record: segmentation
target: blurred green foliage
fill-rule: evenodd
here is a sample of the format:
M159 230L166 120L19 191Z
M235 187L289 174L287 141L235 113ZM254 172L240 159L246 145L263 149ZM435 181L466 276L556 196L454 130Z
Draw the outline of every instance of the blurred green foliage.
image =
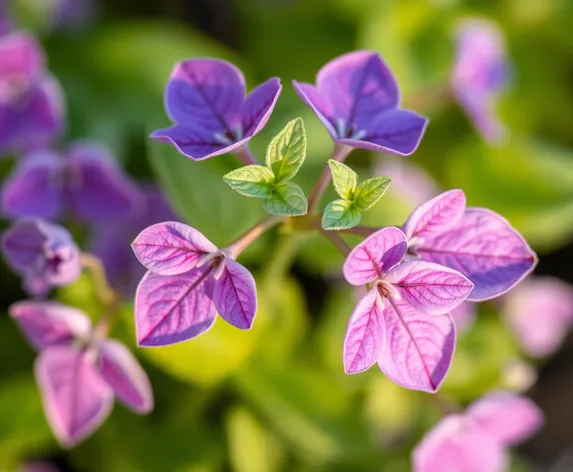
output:
M115 20L111 12L86 31L47 33L32 2L22 2L17 10L20 20L41 32L51 67L66 91L69 121L67 139L96 138L109 145L126 168L139 180L158 179L182 220L198 228L216 244L228 244L264 215L259 202L235 195L220 177L238 165L231 155L197 163L185 159L169 147L148 141L149 130L168 124L162 105L163 88L175 61L196 56L215 56L233 61L245 71L249 88L274 75L282 77L284 90L272 119L250 146L261 161L269 141L289 120L303 116L308 138L308 159L297 179L308 192L333 149L326 131L291 90L290 79L312 81L317 70L334 56L360 47L379 51L398 76L405 101L432 120L419 151L410 159L425 168L443 188L462 187L471 206L485 206L504 214L542 254L570 243L573 227L573 37L571 33L572 2L557 0L462 1L458 0L240 0L236 19L243 33L235 51L187 25L170 20ZM395 387L375 368L360 376L344 376L340 351L347 320L355 302L355 293L340 280L341 255L314 234L296 235L287 231L261 238L241 258L255 270L259 287L260 307L253 331L242 332L219 320L209 332L197 339L170 347L135 350L151 377L156 397L155 412L142 418L117 405L111 419L91 438L72 451L60 451L46 425L32 374L33 354L6 315L0 318L0 377L0 470L14 470L23 460L62 455L73 468L86 471L269 472L316 472L408 471L410 449L439 417L439 411L428 407L428 396ZM503 26L514 65L514 84L505 96L500 110L512 133L509 143L496 149L483 143L455 103L426 100L447 78L453 59L452 29L458 19L471 14L486 15ZM505 386L504 365L521 355L493 304L482 306L475 328L460 336L452 369L443 387L444 394L464 404L488 390ZM98 317L100 310L87 277L57 292L57 297ZM367 216L367 224L400 224L412 209L401 202L383 199ZM112 334L134 348L132 306L127 302ZM356 150L347 162L364 178L382 156ZM294 262L301 277L294 277L289 269ZM516 462L514 471L528 470L526 464ZM323 202L336 198L331 188Z

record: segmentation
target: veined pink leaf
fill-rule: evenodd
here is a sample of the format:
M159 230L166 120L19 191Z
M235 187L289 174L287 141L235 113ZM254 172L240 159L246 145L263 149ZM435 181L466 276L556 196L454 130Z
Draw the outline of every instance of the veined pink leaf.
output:
M437 391L445 378L451 363L455 347L455 330L453 322L449 314L437 315L428 315L419 311L403 300L388 298L385 302L383 314L384 318L385 340L383 345L379 352L378 363L382 371L395 383L406 388L433 393Z

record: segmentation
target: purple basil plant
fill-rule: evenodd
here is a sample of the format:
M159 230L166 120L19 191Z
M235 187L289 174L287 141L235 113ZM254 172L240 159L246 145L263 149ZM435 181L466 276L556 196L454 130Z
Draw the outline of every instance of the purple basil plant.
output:
M87 222L99 223L124 220L142 211L142 199L134 183L124 174L104 148L91 142L78 142L69 146L65 153L60 153L50 150L36 150L24 157L15 167L2 186L0 201L3 213L10 217L32 216L49 219L58 219L69 215Z
M40 46L32 36L21 32L14 32L0 37L0 154L13 149L27 149L49 143L59 136L63 128L64 122L63 102L59 85L55 79L46 72L44 54Z
M147 375L126 346L115 340L107 339L105 323L92 329L89 317L80 310L56 302L46 301L23 301L12 305L9 310L10 315L18 324L34 348L39 351L34 370L37 383L41 393L46 417L59 442L66 447L71 447L89 436L104 422L111 412L115 397L136 413L148 413L153 407L153 395Z

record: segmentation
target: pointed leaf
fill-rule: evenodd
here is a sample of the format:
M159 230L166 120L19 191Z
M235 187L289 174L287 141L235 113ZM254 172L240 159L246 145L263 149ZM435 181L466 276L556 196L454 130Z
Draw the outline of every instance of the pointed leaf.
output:
M263 209L269 214L283 216L301 216L306 215L308 208L308 203L305 195L302 189L297 185L288 181L284 181L277 184L271 197L262 203Z
M277 182L292 179L297 173L303 164L306 156L306 136L302 118L298 118L288 123L282 131L272 139L268 147L266 157L266 161L268 168L272 169L276 178Z
M217 247L210 242L206 237L197 230L187 225L176 222L165 222L150 226L142 231L135 239L132 244L133 251L138 259L148 270L161 275L174 275L187 272L195 267L199 258L205 254L217 251Z
M466 276L475 286L468 299L472 301L480 301L496 297L508 291L532 271L537 262L537 257L520 234L501 216L491 211L477 208L469 208L454 227L439 235L428 239L418 246L417 251L422 259L450 267Z
M119 400L135 411L141 413L148 413L153 407L153 395L150 383L147 375L137 360L127 347L118 341L112 340L106 340L98 343L99 359L99 366L102 376L111 387Z
M272 195L275 178L274 174L269 168L259 165L248 165L229 172L223 177L224 181L240 194L249 197L267 199Z
M341 198L349 201L353 200L356 189L358 178L357 174L349 167L342 163L331 159L328 163L330 167L333 181L333 185L337 193Z
M71 447L92 434L105 420L111 411L113 403L113 392L96 369L89 352L80 350L71 346L54 346L43 350L39 355L35 364L35 371L36 381L41 392L46 417L57 439L63 446Z
M346 373L350 374L362 372L368 369L377 361L379 353L384 341L384 323L383 314L384 304L378 292L378 288L374 287L357 304L349 320L344 341L343 352L344 368Z
M232 325L240 329L250 329L254 320L257 309L257 300L255 280L249 271L239 263L229 258L224 259L225 268L215 283L213 295L213 300L217 311L222 318Z
M360 222L361 218L361 214L354 204L348 201L341 199L329 203L325 208L322 218L322 228L326 230L338 230L351 228L357 226Z
M537 405L527 398L518 396L509 392L494 392L474 402L468 409L466 415L477 424L480 430L508 446L516 445L526 440L541 428L543 421L543 414Z
M399 292L403 299L415 308L427 314L441 314L446 313L455 308L464 301L473 289L473 285L468 279L458 272L447 267L423 261L411 261L397 265L384 277L384 281L392 284L399 289Z
M192 338L204 333L213 325L216 315L214 306L209 295L210 291L207 286L207 279L210 275L210 270L196 268L180 275L162 276L148 271L139 284L135 297L135 312L136 334L138 345L143 346L161 346L181 342Z
M403 229L408 239L417 238L425 238L438 235L454 226L463 215L466 207L466 201L465 194L460 190L451 190L441 194L417 207L409 217L403 226Z
M356 207L359 211L366 211L373 207L381 198L385 193L392 179L384 176L379 176L365 180L361 183L356 190L353 202Z
M439 315L428 315L419 311L404 301L388 297L385 301L383 316L384 316L385 342L380 351L378 361L380 368L390 380L403 387L432 393L436 392L445 378L450 366L454 352L456 335L453 321L449 314Z
M249 94L243 104L241 112L242 122L242 128L244 136L252 136L257 134L261 131L268 121L280 94L282 87L279 78L271 78L253 89Z
M18 324L32 345L39 350L49 346L66 344L70 343L76 338L87 339L91 332L91 322L87 315L80 310L53 301L23 301L12 304L9 309L9 314Z
M385 227L372 234L354 248L348 256L343 266L343 272L344 276L349 283L353 285L363 285L380 277L394 266L400 262L406 253L407 247L406 238L403 232L399 228L393 227Z

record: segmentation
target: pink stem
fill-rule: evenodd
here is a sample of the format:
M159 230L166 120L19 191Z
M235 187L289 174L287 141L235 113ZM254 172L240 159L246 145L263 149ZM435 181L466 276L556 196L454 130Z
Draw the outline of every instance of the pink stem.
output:
M234 151L234 152L238 159L240 159L243 164L247 165L260 164L250 150L248 144L245 144L240 147Z
M325 238L329 240L343 255L345 258L350 253L351 249L344 239L335 231L322 230L320 234L323 234Z
M247 247L266 231L276 225L284 222L286 218L281 216L268 216L245 233L221 251L226 255L234 259Z
M367 237L374 233L375 232L381 228L371 227L361 226L357 226L352 228L343 230L341 231L347 234L352 234L360 236Z

